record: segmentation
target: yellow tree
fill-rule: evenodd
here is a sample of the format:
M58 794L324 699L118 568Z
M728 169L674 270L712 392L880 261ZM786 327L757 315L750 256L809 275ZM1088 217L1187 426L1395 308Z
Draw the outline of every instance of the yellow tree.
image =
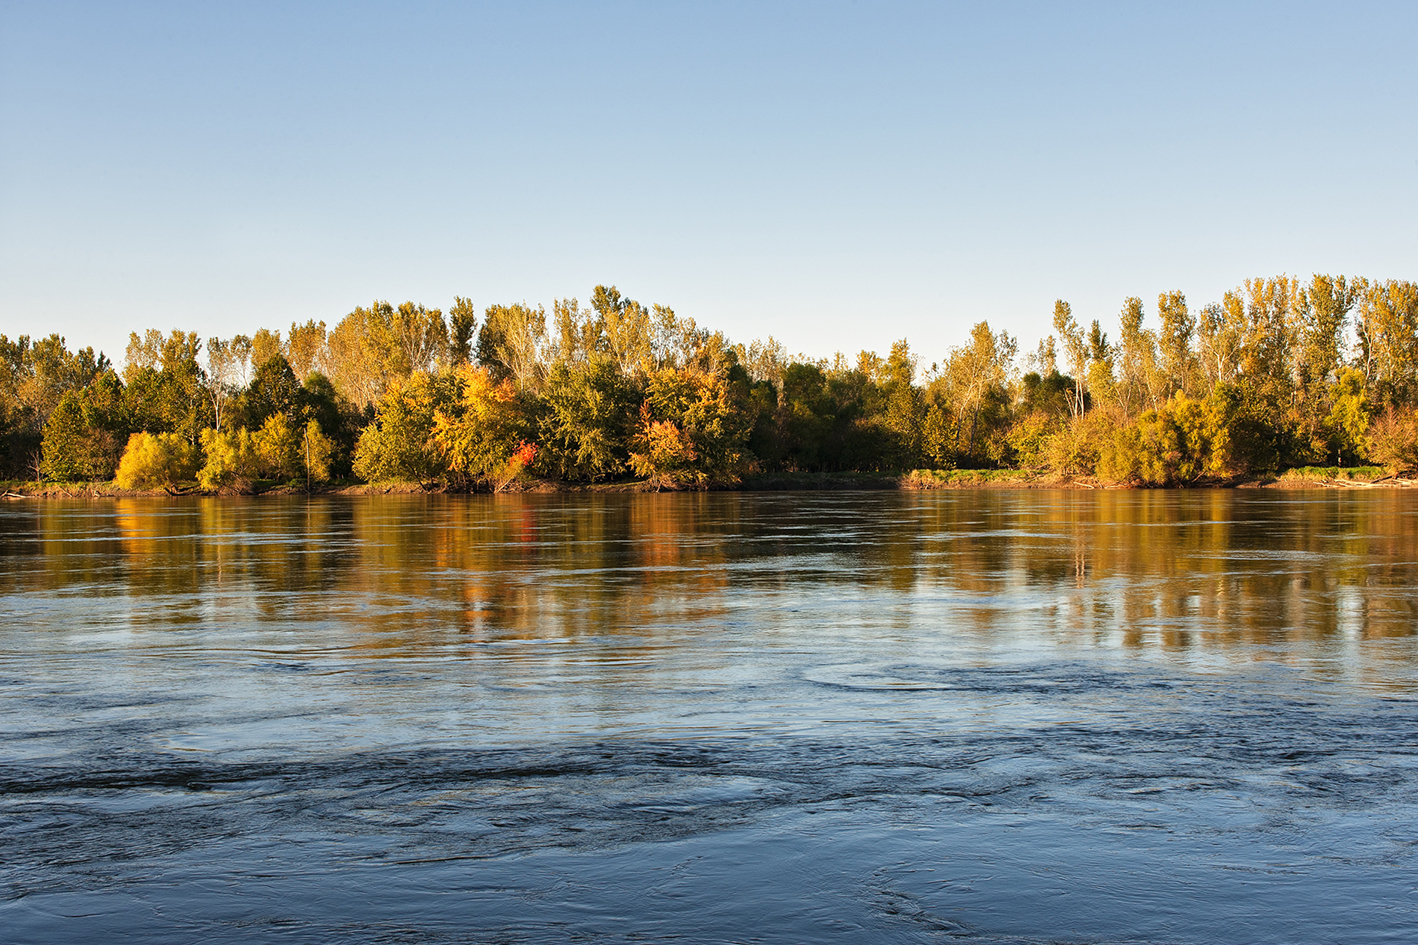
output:
M318 322L312 319L302 325L292 322L287 337L285 348L287 359L296 377L303 380L314 370L324 372L327 343L327 335L326 326L323 320Z
M650 358L652 353L653 330L649 312L638 302L621 296L616 286L597 285L593 291L592 306L598 316L601 337L605 351L623 374L629 375Z
M265 364L272 358L278 355L285 355L285 348L279 330L273 331L261 327L252 336L251 362L254 370Z
M1196 322L1189 312L1185 296L1180 290L1158 294L1158 313L1160 325L1158 336L1158 346L1161 357L1162 386L1161 395L1164 399L1176 392L1190 393L1194 391L1195 360L1192 350L1192 343Z
M1299 289L1298 281L1291 277L1247 279L1244 285L1247 330L1241 348L1241 372L1255 387L1256 391L1265 402L1276 407L1288 407L1292 404L1295 387L1293 373L1294 331L1293 309L1298 301Z
M1240 352L1245 330L1244 304L1236 293L1227 292L1221 304L1211 303L1204 307L1198 319L1196 328L1199 366L1207 387L1211 388L1218 384L1233 382L1239 370Z
M1141 298L1131 297L1125 300L1120 316L1120 329L1117 350L1119 374L1118 396L1120 404L1129 415L1135 414L1149 405L1157 402L1157 392L1154 388L1158 375L1156 338L1151 331L1143 328L1145 314Z
M601 326L593 310L583 310L576 298L554 300L553 305L554 334L548 344L548 358L552 363L575 364L585 363L600 347L600 336Z
M1360 295L1357 329L1360 363L1368 383L1377 393L1379 402L1406 404L1413 397L1414 373L1418 366L1418 285L1408 281L1389 280L1368 285Z
M1071 407L1075 417L1081 416L1085 407L1086 374L1089 356L1088 346L1083 331L1076 323L1072 315L1070 304L1060 299L1055 302L1053 321L1054 328L1063 346L1075 387L1071 403Z
M950 390L956 416L953 426L955 435L954 453L966 456L974 455L980 416L987 397L995 390L1002 388L1007 381L1010 367L1017 350L1017 342L1005 332L993 333L987 321L982 321L973 326L969 344L951 350L945 369L945 379ZM962 449L961 437L968 434L968 438Z
M726 483L736 482L749 466L747 444L752 422L725 371L708 371L692 366L683 369L663 368L650 373L637 427L631 439L629 463L633 471L656 485Z
M368 408L383 396L389 381L385 358L376 338L384 336L374 327L384 319L393 316L389 303L377 302L369 309L358 307L342 319L328 335L328 364L331 380L342 395L358 408Z
M451 470L475 477L490 477L505 467L519 448L526 433L527 417L511 380L495 381L487 369L465 365L455 369L458 392L456 403L435 410L432 440Z
M655 303L652 307L653 338L652 347L656 367L683 367L700 360L700 354L710 341L711 333L698 327L693 318L677 316L672 308Z
M435 363L445 357L448 343L447 326L440 309L428 309L424 305L406 301L385 318L378 319L374 326L378 341L386 362L386 368L391 376L404 377L431 370Z
M493 305L485 309L483 325L478 335L477 354L480 363L491 370L496 379L511 378L519 389L534 391L539 389L545 373L541 354L546 341L546 318L543 306L533 308L523 302L511 305Z
M1350 314L1362 293L1363 280L1350 280L1341 275L1315 274L1302 296L1300 336L1302 374L1305 385L1326 384L1336 379L1342 352L1344 334Z

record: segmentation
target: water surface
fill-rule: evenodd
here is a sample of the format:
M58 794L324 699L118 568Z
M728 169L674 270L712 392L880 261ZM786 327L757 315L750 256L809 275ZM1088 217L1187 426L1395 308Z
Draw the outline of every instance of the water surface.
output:
M18 942L369 942L672 940L695 942L1393 942L1418 938L1418 593L1418 499L1398 490L1356 492L999 492L57 501L0 505L0 939Z

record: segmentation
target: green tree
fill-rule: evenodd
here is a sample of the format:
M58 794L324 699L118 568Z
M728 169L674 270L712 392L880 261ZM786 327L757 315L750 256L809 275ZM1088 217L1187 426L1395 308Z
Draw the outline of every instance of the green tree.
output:
M1110 405L1117 403L1117 386L1114 374L1114 351L1101 327L1097 319L1092 321L1087 341L1088 347L1088 390L1093 404Z
M452 410L457 394L456 378L450 373L434 374L418 373L403 381L395 381L377 405L375 420L364 429L357 443L353 466L354 474L367 481L424 481L446 474L448 467L432 438L437 412Z
M286 358L279 354L275 354L257 368L250 384L241 399L241 416L246 427L255 430L260 429L272 415L283 414L291 423L301 417L304 405L301 385Z
M1350 368L1344 370L1332 385L1329 395L1331 406L1329 421L1337 461L1356 462L1366 457L1370 450L1371 444L1367 435L1372 419L1372 408L1368 398L1362 373L1358 369Z
M92 464L88 450L90 433L78 395L71 391L66 393L51 414L43 432L41 474L48 480L65 482L82 480L90 478Z
M915 383L917 359L911 352L906 338L894 343L881 372L882 422L889 434L891 445L890 455L882 458L894 468L913 468L921 463L923 456L923 425L925 413L925 402L922 391Z
M1085 383L1088 365L1088 347L1083 331L1074 321L1069 303L1056 299L1053 318L1054 329L1063 345L1065 353L1076 388L1070 405L1075 416L1081 416L1085 408Z
M628 441L631 415L636 399L634 389L609 357L598 355L583 364L556 363L552 368L542 391L543 410L539 425L542 450L539 460L544 469L563 479L597 481L625 470L629 455Z
M214 424L215 419L206 375L197 360L203 344L196 333L174 330L166 335L150 328L142 337L131 333L124 372L126 408L135 426L143 431L174 433L195 446L201 430Z

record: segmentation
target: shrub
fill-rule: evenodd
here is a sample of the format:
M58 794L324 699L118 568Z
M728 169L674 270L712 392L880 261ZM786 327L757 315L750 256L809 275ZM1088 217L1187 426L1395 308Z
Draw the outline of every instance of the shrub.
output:
M260 461L250 432L243 427L234 430L218 431L209 429L202 432L201 439L206 458L205 464L198 474L198 482L205 489L211 490L254 478L259 474Z
M629 460L632 471L638 476L644 477L657 488L682 483L704 481L704 473L696 467L698 455L689 436L670 421L655 421L646 404L642 409L641 425L635 438Z
M200 453L194 446L176 434L165 433L153 434L140 432L131 435L117 471L117 485L128 490L171 485L194 478L200 464Z
M1230 400L1214 396L1201 402L1178 393L1159 408L1146 411L1131 424L1119 430L1099 453L1098 468L1101 476L1120 481L1134 478L1149 485L1166 485L1190 483L1207 476L1226 475L1232 468Z
M301 432L293 426L285 413L273 413L266 420L260 429L251 437L262 473L272 478L284 480L294 479L303 469L302 456L303 448Z
M331 464L336 452L336 443L324 434L319 423L312 419L306 423L302 445L304 465L309 479L314 482L325 482L331 478Z
M1396 409L1391 407L1371 424L1368 430L1369 447L1368 454L1372 460L1386 466L1392 473L1418 469L1418 412L1411 408Z
M1049 465L1046 454L1047 447L1051 439L1059 432L1061 425L1055 416L1039 411L1033 411L1021 417L1012 424L1006 436L1007 443L1021 468L1035 470ZM939 457L946 451L928 446L927 451L931 458L939 463ZM936 405L932 405L931 411L940 411ZM928 445L933 437L928 434L927 439Z
M1049 469L1058 475L1089 476L1097 473L1103 450L1123 422L1116 412L1110 409L1091 410L1080 416L1055 422L1055 432L1046 438L1041 445L1042 458Z

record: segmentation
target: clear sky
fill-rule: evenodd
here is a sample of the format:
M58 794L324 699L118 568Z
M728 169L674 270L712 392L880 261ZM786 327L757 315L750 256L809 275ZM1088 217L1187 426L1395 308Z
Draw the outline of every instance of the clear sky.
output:
M128 330L178 327L221 336L313 318L330 323L375 298L447 307L456 293L488 303L587 296L602 281L746 341L772 333L792 351L822 356L909 340L928 364L984 319L1017 335L1026 350L1047 331L1055 297L1114 332L1123 298L1181 288L1196 307L1250 276L1326 272L1418 278L1418 4L768 3L269 4L0 2L0 333L64 334L72 345L96 344L120 362Z

